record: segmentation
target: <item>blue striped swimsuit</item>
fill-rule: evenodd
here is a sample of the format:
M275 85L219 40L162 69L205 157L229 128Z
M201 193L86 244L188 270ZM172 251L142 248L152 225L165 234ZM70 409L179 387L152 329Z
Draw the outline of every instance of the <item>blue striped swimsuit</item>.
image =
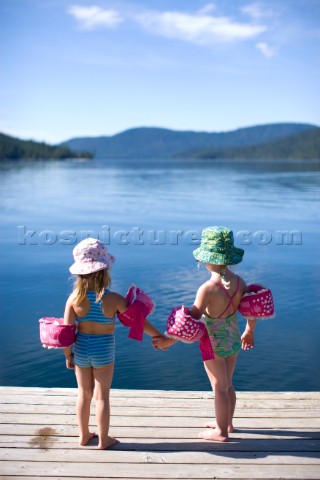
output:
M113 363L115 358L115 333L98 335L94 334L87 334L78 332L76 338L73 363L82 368L92 367L97 368ZM95 303L96 297L96 293L92 291L87 291L87 297L90 303L90 309L88 313L85 317L78 318L78 323L86 321L92 321L104 324L113 324L115 320L105 317L102 311L102 301Z

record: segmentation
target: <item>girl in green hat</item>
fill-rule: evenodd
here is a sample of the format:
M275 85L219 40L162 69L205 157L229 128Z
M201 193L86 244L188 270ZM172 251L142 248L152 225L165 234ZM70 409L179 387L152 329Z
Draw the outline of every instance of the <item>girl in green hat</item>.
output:
M241 298L248 290L247 286L242 278L231 271L227 266L241 263L244 250L234 247L233 232L226 227L216 226L203 229L200 247L193 252L195 259L204 264L211 275L209 280L204 283L198 290L190 315L196 319L202 318L205 322L215 356L214 360L208 360L203 363L214 392L216 421L207 424L208 429L199 433L202 439L223 442L228 441L228 434L233 431L233 418L236 402L236 396L232 381L238 354L241 347L246 350L254 346L254 331L257 319L249 319L244 333L240 336L237 319L237 311ZM174 344L176 340L170 338L156 337L153 341L154 346L165 349Z

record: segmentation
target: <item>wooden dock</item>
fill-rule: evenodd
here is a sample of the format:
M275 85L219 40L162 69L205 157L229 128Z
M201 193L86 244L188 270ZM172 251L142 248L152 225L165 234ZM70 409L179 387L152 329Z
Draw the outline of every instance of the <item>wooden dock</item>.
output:
M229 443L221 444L198 439L198 433L213 415L213 396L211 392L150 391L132 390L112 390L111 401L111 425L110 434L118 438L121 442L111 450L101 451L96 449L97 439L93 439L90 446L78 447L75 409L76 389L0 387L0 471L1 479L45 480L52 479L283 479L320 479L320 392L303 393L239 392L235 423L236 431L232 434ZM91 422L94 429L95 421L94 415Z

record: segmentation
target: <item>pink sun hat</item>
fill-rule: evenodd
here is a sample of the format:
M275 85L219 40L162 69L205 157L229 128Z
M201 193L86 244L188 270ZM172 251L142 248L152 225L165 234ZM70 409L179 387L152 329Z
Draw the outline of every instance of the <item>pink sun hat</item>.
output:
M93 273L104 269L109 268L114 264L115 258L111 254L107 253L107 250L104 244L100 241L96 239L92 238L88 238L83 240L74 248L73 252L73 256L75 261L69 269L72 274L76 274L83 275Z

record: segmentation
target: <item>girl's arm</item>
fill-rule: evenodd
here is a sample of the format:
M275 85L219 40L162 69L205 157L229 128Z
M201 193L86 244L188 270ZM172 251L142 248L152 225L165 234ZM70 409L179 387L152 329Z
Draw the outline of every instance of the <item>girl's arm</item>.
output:
M152 344L155 349L159 349L164 350L168 349L168 348L173 345L178 341L175 339L167 337L164 335L160 334L159 336L154 336L153 339Z
M76 315L73 308L72 303L71 297L70 296L66 303L64 315L64 324L68 325L72 325L75 324L76 319ZM64 348L64 352L66 359L66 367L69 369L74 369L74 365L72 362L73 355L72 350L72 346L71 346Z
M207 306L208 302L208 288L204 283L198 290L196 296L193 306L190 312L191 316L196 319L200 319ZM154 348L159 349L157 348L164 350L168 348L178 341L175 339L169 338L163 335L153 338L153 344Z
M242 335L241 337L242 347L240 347L244 350L248 350L254 347L254 333L256 326L257 322L257 318L251 317L253 318L247 318L247 322L245 330ZM244 280L240 277L239 277L243 285L243 293L248 293L249 289Z
M256 326L257 320L256 318L247 318L247 324L244 332L241 337L242 344L242 348L243 350L247 350L254 347L254 331Z
M149 320L145 319L144 328L144 332L151 336L152 337L158 336L162 336L161 332L157 329L154 326ZM117 308L117 312L122 313L128 308L128 303L126 299L126 298L119 294L114 294L116 299L117 305L116 310Z
M145 319L144 330L144 332L148 334L149 336L154 337L162 336L161 332L152 324L149 320Z
M205 311L209 302L210 293L209 288L212 286L210 285L208 289L208 284L204 284L198 289L194 303L190 312L191 317L195 318L195 319L199 320Z
M113 299L115 299L116 307L116 313L123 313L128 307L128 303L126 299L126 298L119 294L118 293L112 292Z

